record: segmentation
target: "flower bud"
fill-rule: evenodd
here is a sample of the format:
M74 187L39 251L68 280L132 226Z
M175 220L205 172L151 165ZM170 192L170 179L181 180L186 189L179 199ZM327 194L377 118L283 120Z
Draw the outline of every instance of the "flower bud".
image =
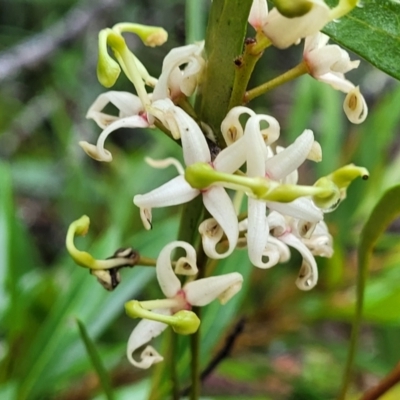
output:
M195 333L198 329L201 321L195 313L191 311L186 310L182 310L173 315L174 321L170 324L174 331L175 332L182 335L187 335Z
M274 3L275 6L282 15L288 18L300 17L304 15L310 11L313 6L313 2L308 0L275 0Z
M193 188L201 190L207 188L215 182L215 171L209 164L205 163L198 162L188 166L185 171L185 179Z
M121 69L117 62L108 54L107 43L108 37L112 31L109 29L105 29L99 32L99 39L97 71L97 76L100 83L104 86L108 88L114 85L119 76Z

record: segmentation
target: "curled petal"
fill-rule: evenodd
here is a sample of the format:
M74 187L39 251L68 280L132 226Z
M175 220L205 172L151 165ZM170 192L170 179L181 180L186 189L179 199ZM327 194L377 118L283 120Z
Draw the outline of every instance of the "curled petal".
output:
M199 226L199 232L202 237L202 242L205 253L207 254L214 251L217 245L223 237L223 231L222 229L214 218L210 218L203 221Z
M266 22L266 20L268 13L268 5L266 0L253 0L252 6L250 12L248 20L249 24L257 31L261 30L263 26Z
M284 216L278 212L274 211L272 211L268 216L267 218L269 226L269 229L273 236L278 237L279 237L286 233L287 229L287 224Z
M160 322L147 320L142 320L133 330L129 338L127 348L127 357L131 364L132 364L139 368L146 369L155 363L162 361L163 357L156 352L151 346L147 346L141 355L141 361L136 361L133 357L133 353L139 348L148 342L153 338L158 336L166 329L168 325ZM169 315L171 314L169 309L165 309L161 310L154 310L156 313Z
M320 221L316 226L314 231L311 237L303 240L305 244L309 249L313 255L330 258L333 254L333 240L328 230L328 228L324 221Z
M182 93L187 96L190 96L194 91L197 85L201 73L205 64L204 60L200 55L204 46L202 41L202 43L183 46L172 49L164 59L163 63L162 72L153 93L153 100L164 99L168 97L173 99L177 97ZM186 65L182 71L180 67L184 65Z
M119 119L109 125L100 135L97 142L96 146L90 144L84 141L79 142L79 144L88 155L96 160L106 162L112 161L112 156L110 152L104 148L104 143L109 134L114 131L121 128L142 128L149 127L149 124L147 120L141 116L137 115L134 115L129 117Z
M264 254L265 256L269 256L269 252L272 248L279 253L279 263L283 263L289 260L291 255L289 247L284 243L277 238L273 237L274 236L269 236L268 243L265 249Z
M299 251L303 258L303 262L296 283L297 287L302 290L309 290L313 288L316 284L318 280L318 271L316 262L313 255L303 242L301 241L292 234L286 234L282 236L281 235L280 240Z
M264 269L270 268L280 263L287 262L290 258L290 251L287 245L282 242L278 239L270 236L263 252L263 257L268 259L268 261L264 262Z
M100 153L97 146L89 143L86 141L81 141L80 140L79 145L85 152L88 155L93 159L97 161L109 162L112 161L112 156L110 152L108 150L104 149Z
M368 112L367 105L364 98L360 92L359 88L358 86L351 90L350 90L345 99L343 106L343 108L348 118L352 123L357 124L361 123L366 119Z
M187 263L193 268L197 269L196 262L196 253L193 247L188 243L181 241L174 241L165 246L161 251L157 260L156 269L157 278L162 291L167 298L171 298L176 295L181 288L181 284L178 278L172 268L171 259L171 252L178 248L183 248L186 252L186 257L181 257L177 263L181 265L177 269L181 268L183 264Z
M239 119L242 114L247 114L250 116L255 116L255 113L249 108L241 106L238 106L231 109L228 113L224 119L221 124L221 131L225 141L228 147L235 142L243 136L244 131Z
M282 151L266 161L265 165L267 176L275 180L281 180L295 170L304 162L311 150L314 142L314 136L311 130L306 129L292 144Z
M249 258L253 265L260 268L268 268L270 265L269 260L265 263L263 260L264 251L268 241L269 234L268 223L266 215L266 207L264 202L252 198L248 198L248 220L247 241Z
M176 118L175 110L175 106L173 102L168 98L157 100L147 107L147 110L149 114L149 119L153 120L153 117L159 119L162 123L171 133L172 137L176 140L180 139L180 128L178 125Z
M93 119L103 130L111 123L118 119L131 116L136 115L144 111L142 104L139 97L128 92L113 91L109 91L99 95L93 103L86 114L86 118ZM113 104L119 111L118 117L107 114L101 112L106 106L109 103Z
M299 198L289 203L270 202L266 202L267 207L282 214L305 220L311 222L317 222L323 220L323 214L321 210L315 206L313 202L308 198Z
M203 306L208 304L215 299L218 298L221 304L227 303L242 287L243 278L241 274L235 272L228 274L206 278L193 281L185 285L183 289L186 295L186 298L191 305L196 306Z
M214 249L208 247L208 253L205 249L207 256L216 259L224 258L231 254L235 248L237 243L239 230L238 229L238 224L236 214L231 200L224 188L217 186L212 186L203 193L203 201L204 205L211 215L218 223L227 237L229 245L228 250L221 254Z
M297 225L296 229L300 237L309 239L312 235L314 231L317 224L308 221L302 220L297 221Z
M198 269L196 264L194 264L184 257L181 257L176 263L174 270L176 275L192 276L196 275L198 273Z

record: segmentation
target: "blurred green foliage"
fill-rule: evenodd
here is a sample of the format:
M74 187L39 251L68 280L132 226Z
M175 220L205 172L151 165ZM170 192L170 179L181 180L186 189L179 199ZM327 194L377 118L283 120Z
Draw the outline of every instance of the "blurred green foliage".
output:
M78 317L110 377L116 399L146 398L151 385L147 374L133 369L124 358L127 338L135 323L123 316L123 303L130 299L160 294L153 284L154 273L151 268L140 267L124 271L122 283L114 293L107 293L86 271L75 266L65 253L64 240L68 223L86 213L92 221L89 236L76 242L78 247L88 249L99 258L110 256L118 247L130 245L146 256L155 257L163 246L177 236L179 207L154 210L154 230L145 233L132 200L134 194L146 192L173 176L173 170L158 174L143 162L144 157L161 158L174 155L181 160L180 149L159 131L121 130L111 137L106 144L115 157L111 164L96 163L87 157L76 143L83 139L94 141L100 129L84 118L87 109L102 89L96 79L96 38L99 29L127 20L164 26L171 37L162 48L146 49L132 37L131 47L153 75L159 75L162 59L170 48L185 42L184 1L143 1L119 2L106 8L79 34L35 65L28 64L0 83L0 399L101 399L101 386L82 342L76 322ZM301 258L294 253L290 262L267 271L250 269L246 252L237 250L233 257L218 264L219 273L234 268L246 276L244 290L222 309L217 303L206 307L202 324L202 368L206 366L224 345L226 338L241 318L245 318L244 331L237 335L231 357L225 359L206 381L205 390L213 398L253 398L294 399L333 398L336 394L348 344L350 322L353 314L356 267L355 250L362 225L385 189L400 182L399 121L400 87L397 82L365 63L352 77L360 84L370 109L367 121L359 126L349 125L341 109L343 95L307 76L253 102L254 110L273 114L282 125L281 144L288 144L307 127L313 129L322 146L324 159L321 164L304 166L300 174L307 183L345 163L353 162L367 167L371 174L369 182L355 182L339 209L326 217L335 240L335 255L330 259L318 260L321 276L318 286L312 292L302 293L294 285ZM400 277L399 224L395 222L378 243L365 300L365 324L357 357L358 385L354 385L354 392L363 391L371 378L384 376L399 360L400 304L398 285ZM19 1L3 0L0 16L0 64L16 45L60 21L78 3L68 0L54 2L42 0ZM301 50L295 48L284 53L271 48L260 61L251 82L255 86L296 64ZM187 339L180 339L179 372L186 378L189 354L185 345ZM129 82L120 77L115 90L132 91Z

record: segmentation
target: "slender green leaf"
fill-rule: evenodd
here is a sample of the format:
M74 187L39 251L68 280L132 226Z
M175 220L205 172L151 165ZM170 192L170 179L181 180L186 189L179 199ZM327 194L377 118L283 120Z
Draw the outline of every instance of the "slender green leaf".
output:
M377 68L400 80L400 51L398 50L400 46L400 23L399 19L400 11L400 2L397 0L361 0L356 8L350 13L339 20L331 22L324 28L324 32L334 39L335 41L351 50L368 61ZM337 3L333 0L328 1L331 6Z
M356 313L355 314L348 357L340 399L345 399L348 386L350 382L351 374L361 322L362 312L364 300L364 294L371 256L375 245L381 234L385 231L387 227L400 213L400 185L396 185L385 192L372 211L361 233L360 243L358 249L358 269Z
M9 294L6 287L7 281L10 277L7 275L13 271L9 269L10 259L12 223L13 211L12 201L11 178L9 168L4 164L0 164L0 250L0 315L6 307L9 300ZM16 283L12 279L11 283Z
M92 340L88 334L83 322L78 319L75 319L78 325L81 338L84 343L87 352L90 358L92 364L97 373L101 385L105 393L108 400L112 400L114 399L112 387L110 379L106 369L105 368L99 355L95 345Z

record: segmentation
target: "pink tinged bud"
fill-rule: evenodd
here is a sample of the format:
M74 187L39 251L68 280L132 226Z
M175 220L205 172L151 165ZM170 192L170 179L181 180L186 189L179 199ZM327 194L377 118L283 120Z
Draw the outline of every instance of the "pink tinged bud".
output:
M266 22L266 20L268 13L268 5L266 0L253 0L252 6L250 12L248 20L249 24L257 31L260 31Z
M331 19L329 7L321 0L311 0L307 3L310 3L311 7L309 11L303 15L292 18L288 18L279 13L279 11L275 8L270 11L263 29L264 34L270 39L274 46L283 49L288 47L296 43L301 39L314 34L322 29Z

